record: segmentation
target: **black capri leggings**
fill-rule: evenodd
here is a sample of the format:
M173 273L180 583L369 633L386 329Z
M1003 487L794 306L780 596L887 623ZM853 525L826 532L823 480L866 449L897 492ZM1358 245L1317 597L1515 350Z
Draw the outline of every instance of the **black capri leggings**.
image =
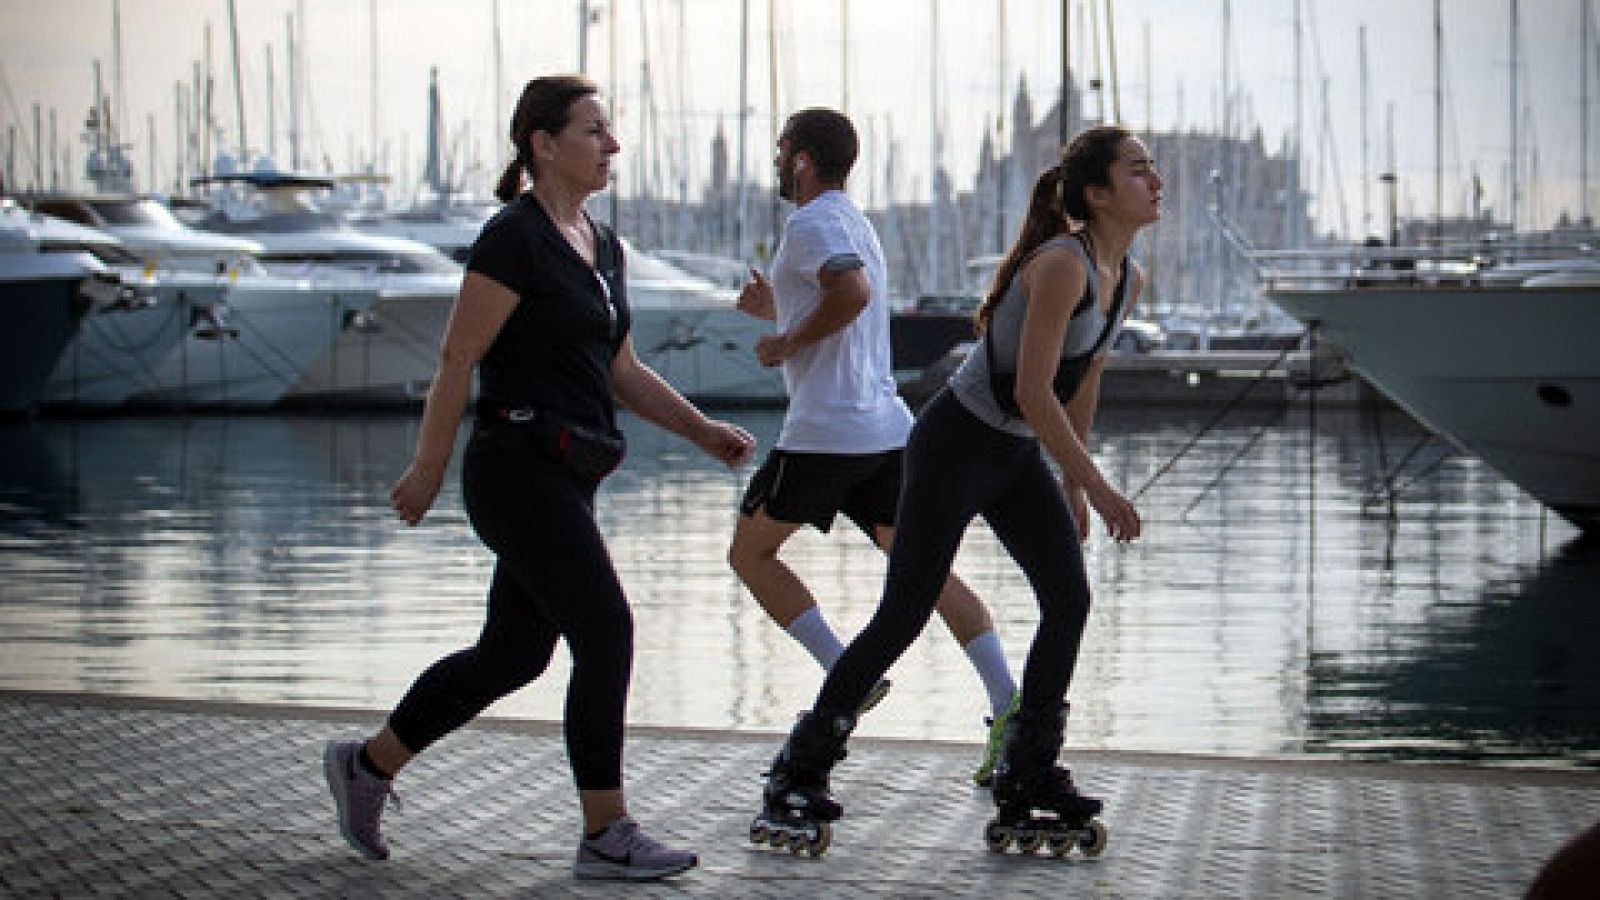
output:
M1044 462L1038 440L998 431L972 415L947 388L930 400L913 427L904 458L904 479L883 596L874 615L830 671L815 704L818 710L851 712L858 709L875 683L915 640L929 620L968 524L980 513L1030 581L1040 609L1039 624L1024 667L1021 708L1041 712L1058 710L1071 680L1090 603L1089 587L1076 528L1059 481Z
M533 681L547 668L558 638L566 638L572 661L564 718L566 744L578 789L620 789L625 708L631 670L633 624L629 607L593 515L594 485L574 478L561 465L538 454L519 435L481 430L474 433L463 459L464 500L473 529L498 558L489 591L487 620L476 644L437 661L418 678L389 718L390 727L406 747L416 753L477 716L487 705Z

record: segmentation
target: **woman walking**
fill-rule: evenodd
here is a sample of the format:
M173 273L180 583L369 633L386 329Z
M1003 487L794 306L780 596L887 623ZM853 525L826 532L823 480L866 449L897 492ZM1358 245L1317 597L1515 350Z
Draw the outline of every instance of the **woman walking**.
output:
M739 427L707 419L637 358L630 340L623 248L612 230L591 220L582 208L587 197L607 186L610 160L620 150L594 83L577 76L551 76L529 81L514 112L509 133L516 153L497 187L504 208L488 222L474 245L445 336L438 371L428 394L413 462L391 490L392 507L409 526L420 523L439 492L476 367L480 384L475 426L463 458L463 498L472 527L496 557L485 624L476 644L437 661L414 682L379 733L368 741L330 742L325 753L325 770L345 840L369 859L389 856L379 823L392 780L415 755L544 672L559 638L566 641L573 660L564 716L565 737L584 821L575 864L576 876L641 880L673 875L696 865L696 857L646 836L626 810L622 782L624 716L631 669L633 625L629 606L594 518L594 495L601 480L623 457L613 395L646 420L682 436L731 467L753 453L753 439Z

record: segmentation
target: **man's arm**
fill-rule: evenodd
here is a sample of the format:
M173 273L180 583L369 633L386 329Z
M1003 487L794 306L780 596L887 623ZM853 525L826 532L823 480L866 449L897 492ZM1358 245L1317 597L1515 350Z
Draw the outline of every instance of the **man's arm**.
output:
M846 266L826 264L817 272L821 294L817 306L788 332L765 336L759 339L755 349L759 360L765 366L777 366L803 348L840 331L853 322L870 303L871 289L864 267L857 260Z

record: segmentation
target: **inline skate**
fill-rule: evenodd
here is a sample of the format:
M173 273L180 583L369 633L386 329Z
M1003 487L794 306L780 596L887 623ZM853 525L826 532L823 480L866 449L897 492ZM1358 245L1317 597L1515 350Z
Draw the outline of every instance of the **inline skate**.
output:
M1000 758L993 775L993 796L998 815L985 826L985 841L991 851L1003 854L1012 844L1023 854L1033 854L1042 847L1059 859L1076 847L1084 856L1095 857L1103 851L1109 835L1106 828L1096 817L1103 807L1100 800L1078 793L1067 769L1055 763L1062 744L1063 718L1060 714L1040 715L1032 711L1020 711L1006 724Z
M831 823L841 817L843 809L830 794L829 773L834 764L845 757L845 742L855 724L853 717L841 713L804 712L771 766L763 793L763 807L750 824L749 835L753 844L820 858L831 842Z

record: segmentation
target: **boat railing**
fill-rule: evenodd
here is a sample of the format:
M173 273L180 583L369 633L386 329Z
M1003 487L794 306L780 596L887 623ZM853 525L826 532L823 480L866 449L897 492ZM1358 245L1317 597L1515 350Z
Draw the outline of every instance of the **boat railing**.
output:
M1529 277L1574 268L1589 269L1600 265L1600 233L1589 227L1533 234L1489 232L1470 238L1442 239L1419 245L1390 245L1371 240L1361 243L1335 243L1301 248L1268 250L1257 247L1223 208L1220 176L1212 174L1213 191L1206 212L1230 248L1251 267L1256 280L1266 291L1322 288L1377 287L1450 287L1519 284Z
M1532 277L1573 269L1592 269L1600 265L1600 255L1584 245L1524 244L1509 253L1494 252L1507 248L1463 243L1455 245L1401 246L1335 246L1288 251L1260 251L1253 258L1259 280L1266 291L1288 290L1389 287L1424 288L1484 287L1518 285Z

